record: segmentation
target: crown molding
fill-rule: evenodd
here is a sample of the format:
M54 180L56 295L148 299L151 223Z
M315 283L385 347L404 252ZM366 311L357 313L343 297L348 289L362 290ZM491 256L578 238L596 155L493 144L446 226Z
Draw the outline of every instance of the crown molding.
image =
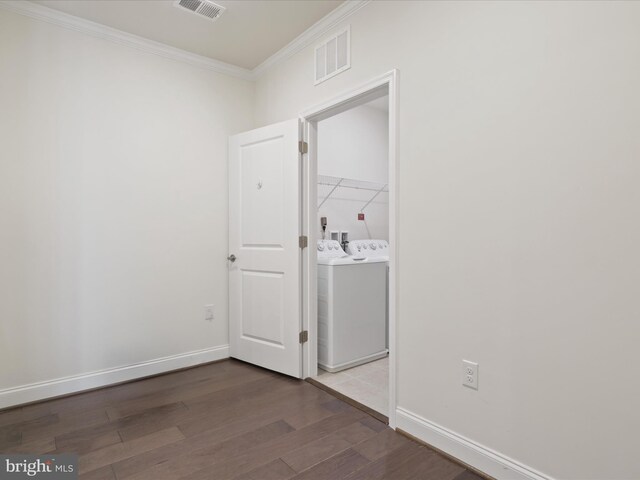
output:
M255 80L271 68L289 58L314 42L373 0L347 0L309 28L284 47L251 70L196 54L94 22L68 14L25 0L0 0L0 8L9 11L122 45L162 57L186 63L198 67L247 80Z
M1 0L0 8L19 14L112 42L162 57L179 61L209 70L235 77L251 80L252 75L250 70L176 48L91 21L55 10L29 1L19 0Z
M254 68L251 72L252 79L256 79L276 65L284 61L318 40L335 27L373 0L347 0L339 6L306 30L288 44Z

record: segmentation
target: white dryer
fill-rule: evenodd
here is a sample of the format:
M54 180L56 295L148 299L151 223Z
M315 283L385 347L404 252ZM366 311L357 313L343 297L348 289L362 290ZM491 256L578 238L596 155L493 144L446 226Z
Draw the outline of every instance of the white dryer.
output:
M330 372L335 372L381 358L387 355L387 349L385 343L387 260L368 258L362 255L352 256L346 254L336 240L321 240L317 242L318 265L318 362L321 368Z
M388 350L389 346L388 336L389 328L389 324L388 307L389 303L388 284L389 286L388 277L389 243L385 240L373 239L368 239L366 240L354 240L350 242L347 247L347 252L353 256L363 256L372 259L382 260L386 262L387 268L386 283L385 322L386 326L385 331L385 345Z

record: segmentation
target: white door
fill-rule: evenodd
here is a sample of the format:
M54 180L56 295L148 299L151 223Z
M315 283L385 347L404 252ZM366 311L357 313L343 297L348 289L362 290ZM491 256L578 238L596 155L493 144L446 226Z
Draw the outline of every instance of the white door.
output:
M300 226L300 175L299 126L298 120L292 120L229 137L229 188L230 192L229 245L230 352L232 357L295 377L301 377L301 345L299 339L301 328L301 253L299 244Z

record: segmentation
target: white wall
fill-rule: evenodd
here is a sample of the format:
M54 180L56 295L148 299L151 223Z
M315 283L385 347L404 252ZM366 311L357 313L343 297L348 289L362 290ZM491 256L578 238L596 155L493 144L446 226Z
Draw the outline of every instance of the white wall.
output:
M330 231L348 231L350 240L367 239L389 239L389 205L387 200L388 194L380 194L384 199L373 201L365 210L365 220L359 222L358 214L363 205L368 201L365 197L372 196L375 192L348 191L342 188L341 191L336 191L323 205L318 212L318 238L321 238L322 230L320 224L320 217L327 217L326 239L330 239ZM322 187L320 191L326 190L330 187ZM323 200L320 196L319 203Z
M317 124L318 146L318 174L386 184L388 180L388 112L365 104L345 111L339 114L321 121Z
M187 363L226 354L228 339L226 258L227 252L227 137L252 126L253 84L244 82L0 10L0 385L0 407L13 400L29 400L39 394L14 387L133 364L204 349ZM204 304L215 304L217 320L204 322ZM93 383L70 383L76 387ZM63 389L41 393L63 393Z
M388 113L381 109L365 104L320 121L317 126L318 142L318 174L347 179L345 185L356 185L349 180L368 182L359 185L366 187L382 186L388 182L388 144L389 130ZM321 234L320 217L328 217L327 239L331 230L348 232L351 240L371 238L388 240L388 193L382 191L365 209L365 221L358 221L358 214L366 203L375 195L375 191L353 189L338 187L322 205L318 212L318 234ZM318 185L318 206L334 189L326 185Z
M565 479L640 479L637 449L639 383L631 381L640 331L640 228L636 221L640 216L640 2L399 2L374 1L350 18L352 41L352 69L314 88L312 46L262 76L257 85L257 120L262 125L297 116L300 112L394 68L400 68L399 127L399 249L398 401L401 408L549 476ZM476 391L461 387L461 359L480 362L480 389Z

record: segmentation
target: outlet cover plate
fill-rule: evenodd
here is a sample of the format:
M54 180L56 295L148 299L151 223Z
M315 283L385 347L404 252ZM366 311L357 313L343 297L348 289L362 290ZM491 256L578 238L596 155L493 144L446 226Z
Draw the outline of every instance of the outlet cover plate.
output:
M214 310L214 305L210 304L212 305L205 305L204 310L205 308L205 320L208 321L213 321L215 317Z
M479 367L478 363L466 360L463 360L462 365L462 384L467 387L476 390L478 389L478 379Z

